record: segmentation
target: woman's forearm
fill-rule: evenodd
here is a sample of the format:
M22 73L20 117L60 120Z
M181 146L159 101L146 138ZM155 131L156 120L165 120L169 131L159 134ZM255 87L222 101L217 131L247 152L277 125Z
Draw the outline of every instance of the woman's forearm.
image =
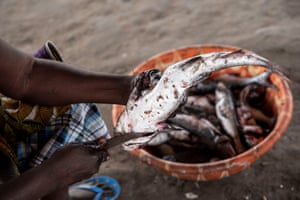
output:
M117 104L125 104L128 98L130 91L130 85L133 77L91 72L63 63L52 61L34 58L30 55L21 52L0 40L0 72L1 76L0 81L0 93L3 93L7 96L17 99L36 104L49 105L63 105L72 103L89 102Z
M70 103L85 102L109 103L126 104L130 91L130 85L132 80L132 76L125 76L91 72L81 70L62 63L38 59L35 59L33 63L32 70L25 77L24 92L22 98L25 101L47 105L61 105Z
M8 182L0 186L0 195L2 200L8 200L39 199L59 189L60 187L59 180L56 180L53 172L45 166L41 165L41 166L34 168L27 172L23 174L19 177Z

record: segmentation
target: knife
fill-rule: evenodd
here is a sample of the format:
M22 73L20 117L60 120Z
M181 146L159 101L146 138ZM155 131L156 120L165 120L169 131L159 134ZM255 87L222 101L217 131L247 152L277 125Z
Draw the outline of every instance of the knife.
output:
M129 140L144 136L146 134L136 133L127 133L122 135L118 134L115 134L117 135L109 139L106 139L105 146L106 144L107 149L109 149L113 147L123 143Z

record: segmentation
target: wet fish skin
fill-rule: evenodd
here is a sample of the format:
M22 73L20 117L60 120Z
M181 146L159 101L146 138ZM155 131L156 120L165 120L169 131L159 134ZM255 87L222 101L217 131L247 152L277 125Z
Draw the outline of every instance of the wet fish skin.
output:
M206 81L198 83L194 86L188 89L187 92L188 95L205 95L209 93L213 93L216 87L217 83L218 82L211 80L213 81L207 81L206 83Z
M205 108L203 108L195 106L189 104L185 104L183 107L182 105L178 111L176 111L176 114L180 113L185 114L195 115L196 116L200 118L206 118L211 114L207 112L206 112Z
M246 133L250 133L263 134L264 132L263 128L259 126L256 122L256 120L253 116L251 109L248 102L247 101L249 94L251 91L253 87L257 87L253 84L250 84L242 89L242 90L239 97L240 106L237 107L237 115L244 134Z
M240 153L246 150L242 143L239 131L241 128L237 118L237 116L234 103L231 92L225 85L224 83L220 82L219 82L216 89L215 94L216 92L216 110L217 116L224 130L232 139L235 145L236 150L239 154Z
M122 145L123 149L127 151L131 151L133 150L142 148L148 145L150 146L154 146L162 144L170 139L169 135L167 133L163 132L157 132L155 133L150 135L138 137L125 142Z
M196 110L198 107L198 110L201 109L206 113L209 114L215 114L215 110L214 105L211 104L207 96L188 96L185 105L190 106L188 105L192 105L189 107L192 108L194 107Z
M238 88L242 88L251 84L256 84L267 87L275 89L277 89L276 85L275 85L270 81L270 77L273 72L272 70L267 70L255 76L251 77L241 77L228 74L224 74L220 76L215 78L214 81L219 82L223 82L228 88L233 89Z
M179 128L174 128L170 127L172 128L167 128L163 130L157 132L151 135L135 138L124 143L123 144L123 148L128 151L140 148L147 146L157 146L165 143L171 139L174 139L182 141L191 141L190 133L186 130Z
M229 74L224 74L219 76L208 82L201 82L196 85L192 87L188 90L189 94L192 94L203 95L207 93L211 93L214 92L217 86L218 82L223 82L228 88L233 89L240 89L247 86L248 85L252 84L256 84L274 89L277 89L276 85L275 85L269 80L270 76L273 72L272 70L268 70L266 71L261 73L255 76L251 77L241 77Z
M219 135L221 135L221 134L218 129L214 128L214 126L209 124L206 120L202 118L200 119L192 115L182 114L177 114L175 117L167 119L169 120L167 121L177 125L200 137L203 141L205 143L209 144L209 146L214 146L216 141L218 140Z
M203 118L198 118L194 116L190 115L183 114L179 114L172 118L171 118L167 120L187 130L191 133L197 136L193 143L197 142L200 145L204 145L215 151L223 158L227 158L236 155L236 153L233 147L230 142L230 140L227 136L223 134L211 123L207 120Z
M203 54L181 61L170 66L165 70L161 78L156 85L151 91L137 99L129 98L126 108L120 116L114 131L126 134L131 132L140 133L148 133L157 131L166 127L162 124L179 106L183 100L187 89L209 77L210 74L215 71L230 67L245 65L254 65L263 66L272 70L274 65L266 59L259 56L251 52L240 50L232 52L222 52Z

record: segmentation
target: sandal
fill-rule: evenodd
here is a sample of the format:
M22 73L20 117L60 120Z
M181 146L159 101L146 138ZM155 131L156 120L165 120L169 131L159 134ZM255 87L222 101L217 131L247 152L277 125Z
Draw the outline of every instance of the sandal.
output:
M96 176L98 177L93 177L82 182L76 185L71 186L69 189L72 190L86 190L90 192L96 193L96 194L93 199L96 200L104 199L105 200L115 200L119 197L121 189L119 183L114 179L110 177L106 176Z

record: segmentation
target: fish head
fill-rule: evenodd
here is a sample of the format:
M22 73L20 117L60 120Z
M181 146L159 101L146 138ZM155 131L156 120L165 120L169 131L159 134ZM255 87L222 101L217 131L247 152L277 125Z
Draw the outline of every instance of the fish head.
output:
M216 87L215 94L216 102L218 102L225 98L226 96L227 90L228 90L226 86L223 82L218 82Z

